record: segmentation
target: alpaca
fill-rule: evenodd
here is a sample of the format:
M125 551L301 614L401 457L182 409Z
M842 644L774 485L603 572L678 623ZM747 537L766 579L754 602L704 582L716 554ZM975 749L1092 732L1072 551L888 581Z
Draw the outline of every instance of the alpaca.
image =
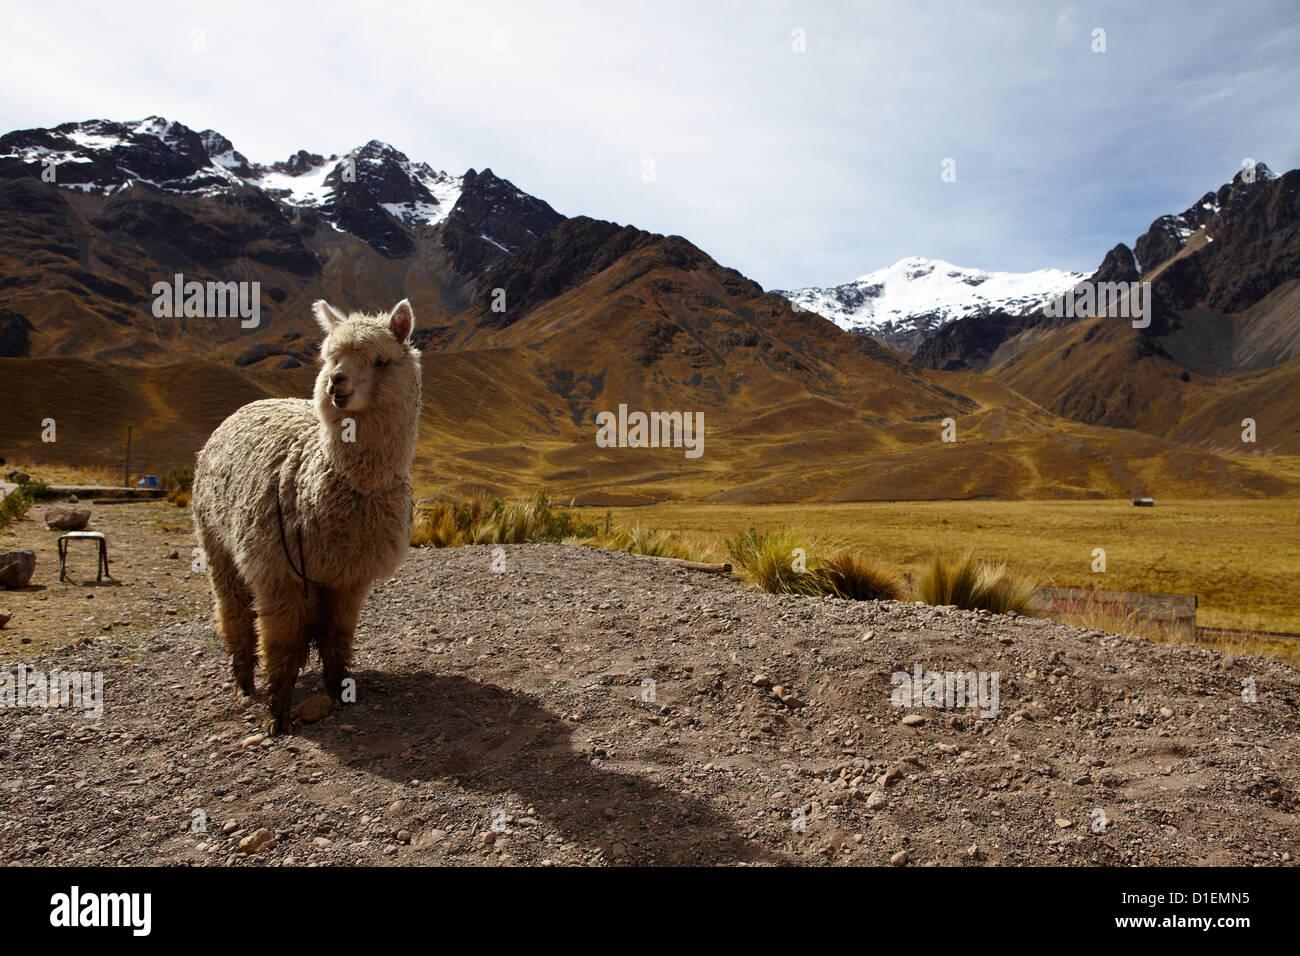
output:
M417 437L421 386L420 352L409 344L415 316L405 299L387 315L341 314L322 299L312 309L325 334L313 399L258 400L237 410L215 430L198 455L192 494L194 523L210 575L217 626L229 654L238 694L250 698L253 692L254 636L265 674L268 710L266 733L291 732L291 701L296 678L313 643L319 651L327 694L340 701L351 657L354 632L364 600L374 582L390 578L408 551L412 516L410 472Z

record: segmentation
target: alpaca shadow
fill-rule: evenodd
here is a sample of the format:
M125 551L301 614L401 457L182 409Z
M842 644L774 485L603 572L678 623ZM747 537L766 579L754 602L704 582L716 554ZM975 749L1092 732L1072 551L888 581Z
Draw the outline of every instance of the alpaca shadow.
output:
M63 580L59 583L78 588L112 588L124 586L121 581L107 577L102 580L97 580L89 577L78 579L70 572L68 572Z
M456 777L461 786L498 799L507 791L535 810L537 817L557 827L564 839L602 846L605 859L611 859L614 844L621 844L625 855L614 857L623 864L783 864L788 860L740 837L729 819L699 799L674 792L642 776L591 765L590 757L574 752L571 727L530 696L462 677L429 673L395 674L367 671L353 675L371 706L344 709L328 722L296 725L296 732L316 740L345 762L399 782ZM339 723L351 724L356 733L340 733ZM478 826L486 830L491 822L486 816Z

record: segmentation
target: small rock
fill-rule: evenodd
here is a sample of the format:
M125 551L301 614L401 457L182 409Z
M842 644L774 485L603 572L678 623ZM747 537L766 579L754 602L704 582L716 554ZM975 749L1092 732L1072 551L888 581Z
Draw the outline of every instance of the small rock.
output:
M415 838L414 845L416 849L427 849L446 838L446 831L435 828L424 832Z
M769 677L763 674L759 673L753 676L751 680L751 685L758 687L767 687L770 683Z
M334 704L333 699L325 693L317 693L304 699L294 708L293 715L295 719L299 719L307 723L317 722L327 716L332 712Z
M909 857L907 850L896 852L890 859L890 865L898 867L903 866L908 862Z
M1175 715L1173 709L1167 706L1160 707L1160 713L1163 717L1167 718L1171 718Z
M275 846L276 842L274 834L269 829L260 828L252 834L239 841L239 849L246 854L255 854Z
M267 739L266 734L262 733L257 733L242 740L240 746L244 748L260 745L263 741Z
M869 809L880 809L887 805L887 798L885 793L880 790L875 790L866 798L866 804Z
M3 628L12 618L12 614L6 612L0 611L0 628Z
M918 726L924 724L926 719L925 717L919 714L908 714L902 718L902 724L906 726Z
M0 554L0 584L7 588L21 588L26 587L34 572L36 561L36 555L34 550L15 550Z
M1066 818L1062 817L1058 817L1054 820L1057 826L1062 829L1067 829L1073 826L1073 822Z

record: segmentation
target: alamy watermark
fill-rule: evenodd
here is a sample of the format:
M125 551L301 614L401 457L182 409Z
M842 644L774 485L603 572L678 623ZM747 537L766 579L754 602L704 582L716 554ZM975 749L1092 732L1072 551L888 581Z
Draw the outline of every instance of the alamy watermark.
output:
M913 674L902 671L895 672L890 680L895 686L891 694L891 704L896 707L961 708L980 707L980 718L995 718L999 712L999 672L970 671L966 672L923 672L921 663L915 663Z
M152 895L147 892L98 893L81 891L78 885L72 885L68 893L57 893L51 896L50 926L57 928L101 927L122 927L131 929L134 937L150 936Z
M239 317L242 329L257 328L260 324L260 282L185 281L183 274L175 274L172 282L160 281L154 284L151 291L156 298L151 309L155 318L202 317L213 318Z
M1140 329L1146 329L1150 324L1151 295L1149 282L1083 282L1048 300L1044 305L1044 315L1049 318L1085 318L1097 315L1105 315L1132 319L1132 327Z
M692 459L701 457L704 450L704 412L655 412L629 411L626 404L619 404L617 413L601 410L595 418L598 429L596 437L597 446L603 448L619 447L644 448L672 447L685 449L685 458Z
M84 710L86 717L100 718L103 713L103 676L101 672L52 671L48 674L39 670L30 670L20 663L15 674L0 670L0 707L67 708Z

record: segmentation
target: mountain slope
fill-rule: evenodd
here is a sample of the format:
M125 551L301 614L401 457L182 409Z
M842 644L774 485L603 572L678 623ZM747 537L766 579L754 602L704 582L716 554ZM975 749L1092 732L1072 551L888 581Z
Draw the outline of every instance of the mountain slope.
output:
M1122 496L1158 487L1195 495L1294 495L1297 485L1242 462L1120 430L1070 422L985 376L920 370L869 336L850 334L714 261L685 239L583 217L566 218L487 169L449 178L377 141L330 159L302 152L271 168L252 163L219 134L152 119L138 124L87 123L0 136L0 403L0 455L118 466L128 424L137 468L153 472L188 462L213 426L242 403L269 395L308 395L318 334L308 307L315 298L374 311L406 295L414 305L426 384L416 484L451 494L550 491L590 504L645 503L676 498L752 502L894 498ZM260 282L263 312L255 329L220 316L154 316L152 288L179 273L192 280ZM598 447L594 417L619 408L704 415L703 455L688 459L682 447ZM1243 349L1256 357L1285 354L1290 344L1255 335ZM42 155L61 156L54 183L42 180ZM59 422L59 441L40 441L45 418ZM955 421L957 443L941 441L945 418Z
M1000 380L1057 413L1087 423L1135 429L1208 449L1237 454L1300 454L1300 381L1297 376L1300 335L1300 170L1277 179L1270 175L1237 191L1220 189L1221 205L1199 232L1188 235L1175 253L1141 275L1151 286L1151 325L1135 329L1131 321L1114 315L1038 324L1014 334L988 354L986 369ZM1241 440L1244 418L1257 422L1258 440L1252 444Z
M251 163L222 135L153 117L137 123L91 121L0 136L0 289L6 298L0 320L0 357L83 357L118 363L171 363L184 356L249 363L300 364L311 359L309 302L323 296L343 307L371 307L409 295L422 316L437 317L466 307L478 272L499 259L520 251L564 217L487 170L451 177L376 141L330 159L303 152L270 167ZM237 318L209 315L162 317L154 315L155 283L171 283L178 273L187 281L260 283L258 325L246 329Z

